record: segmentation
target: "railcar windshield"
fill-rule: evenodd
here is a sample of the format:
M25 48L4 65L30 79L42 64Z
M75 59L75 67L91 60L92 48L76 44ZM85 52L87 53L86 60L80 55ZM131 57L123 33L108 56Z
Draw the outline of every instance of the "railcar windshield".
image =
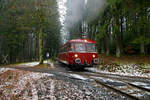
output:
M81 43L75 43L75 51L78 52L86 52L86 49L85 44Z
M91 43L75 43L74 46L75 47L74 51L79 52L96 52L96 48L95 44Z
M96 48L95 44L91 43L86 43L87 52L96 52Z

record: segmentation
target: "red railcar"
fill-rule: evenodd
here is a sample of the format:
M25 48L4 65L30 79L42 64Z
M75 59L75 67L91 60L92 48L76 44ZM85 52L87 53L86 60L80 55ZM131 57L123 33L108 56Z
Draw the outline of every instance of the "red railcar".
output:
M60 51L58 57L60 62L61 62L76 68L79 67L77 68L92 67L94 65L98 64L98 54L96 48L96 42L91 40L83 39L76 39L68 41L65 45L63 45L60 49Z

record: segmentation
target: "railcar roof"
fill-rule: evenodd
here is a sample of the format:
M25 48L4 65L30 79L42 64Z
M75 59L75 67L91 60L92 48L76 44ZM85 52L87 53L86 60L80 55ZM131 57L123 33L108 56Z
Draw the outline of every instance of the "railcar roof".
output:
M92 43L96 44L96 41L85 39L74 39L69 41L70 42L79 42L88 43Z

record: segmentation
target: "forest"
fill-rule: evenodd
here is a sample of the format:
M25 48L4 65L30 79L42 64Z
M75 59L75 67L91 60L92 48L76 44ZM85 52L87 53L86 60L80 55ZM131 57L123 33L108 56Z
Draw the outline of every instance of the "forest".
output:
M89 36L92 40L93 39L97 40L99 48L99 50L102 54L109 55L115 55L118 57L120 57L122 55L145 55L145 56L150 54L150 1L146 0L107 0L107 3L105 8L103 12L98 15L94 20L90 21L88 21L89 26L88 28L89 32Z
M58 19L59 17L56 4L57 2L54 0L4 0L0 0L0 64L9 63L7 64L12 63L23 62L41 60L40 62L42 62L43 58L45 58L47 52L51 53L50 54L51 59L52 58L57 55L55 54L57 53L60 41L60 31L59 33L60 27L59 21Z
M67 0L66 6L67 8L67 14L71 16L67 16L66 26L68 30L69 35L69 39L80 38L85 34L88 36L86 38L97 41L98 51L100 54L109 55L115 55L120 58L123 55L132 55L145 56L150 55L150 0L77 0L73 3L72 0ZM51 58L56 58L59 48L62 43L61 39L65 37L61 37L61 29L62 25L60 24L59 17L59 13L58 9L57 0L0 0L0 64L7 64L23 62L34 61L39 60L41 64L45 58L46 60L46 54L49 53ZM78 10L75 12L83 12L76 15L72 13L72 10L76 10L74 9ZM81 9L73 8L72 3L78 5L78 6ZM74 24L71 19L71 18L73 18ZM99 7L100 4L103 7ZM79 18L76 21L75 18ZM78 16L74 18L73 16Z

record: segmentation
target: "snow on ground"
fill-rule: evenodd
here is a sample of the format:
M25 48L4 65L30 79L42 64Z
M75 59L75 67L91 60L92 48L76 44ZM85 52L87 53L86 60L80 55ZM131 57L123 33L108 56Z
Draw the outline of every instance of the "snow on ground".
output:
M55 77L50 77L55 75L52 74L49 74L32 72L15 69L16 70L9 70L0 75L0 100L84 100L93 100L97 99L98 100L104 98L108 100L114 99L117 100L121 100L122 96L120 96L115 93L106 92L105 89L99 88L93 88L86 83L81 83L81 80L75 80L73 79L69 81L64 77L58 76L56 79L56 75ZM71 75L78 78L84 79L86 79L82 77L77 75ZM109 95L113 95L118 96L118 99L116 99L116 97L107 96Z
M67 79L60 76L61 80L60 79L58 80L54 78L55 79L51 79L47 77L42 78L37 82L40 83L35 85L38 87L39 99L42 100L105 100L103 99L108 100L125 100L121 98L118 99L116 95L118 95L119 94L110 93L110 92L106 94L106 92L102 90L104 89L102 88L92 88L92 87L88 85L90 84L82 83L81 84L81 80L76 80L72 79L71 78L69 82ZM111 96L111 95L115 95L116 96ZM71 81L73 82L70 82Z
M53 74L43 73L42 72L43 76L55 76Z
M148 85L148 84L140 82L134 82L131 84L140 85Z
M19 64L20 65L32 67L38 65L40 63L38 62L31 62L27 63Z
M72 77L78 79L84 80L88 80L89 79L82 76L75 74L68 74Z
M18 64L25 67L33 67L39 64L39 62L27 62L29 63ZM47 64L49 64L53 69L54 67L54 63L48 60L46 60L42 63Z
M54 67L54 63L50 62L52 61L46 60L44 62L45 64L49 64L53 69Z
M114 82L123 83L123 82L111 79L107 78L98 77L92 76L92 77L100 80L107 83L108 82L112 82L113 83Z
M117 69L114 71L110 72L109 69L106 68L103 70L99 68L87 68L87 70L94 72L104 73L111 74L116 74L120 75L133 76L146 77L150 78L150 73L144 73L144 71L143 70L138 68L138 66L134 65L136 66L130 65L122 65L122 67L118 67L121 69Z
M133 82L132 84L140 86L143 86L145 88L150 89L150 84L148 84L141 82Z
M15 70L11 68L0 68L0 74L1 74L9 70Z
M32 97L30 97L34 100L38 100L37 90L36 89L33 83L34 81L40 79L42 77L43 77L45 76L41 73L35 73L31 72L29 73L28 73L19 78L19 82L18 80L17 84L15 84L15 88L11 90L11 94L12 93L15 95L20 94L25 88L27 83L29 83L32 91L31 90L32 94ZM23 97L25 98L25 99L29 97L27 95Z
M12 98L10 97L16 97L16 99L33 100L38 100L38 95L37 90L34 84L35 81L43 77L48 76L53 76L53 74L39 73L31 72L27 71L23 71L16 69L11 70L10 68L0 68L0 75L1 73L0 80L0 98L9 100L10 99Z
M0 68L0 98L5 99L3 100L13 99L17 99L23 100L21 99L30 100L46 99L47 98L51 100L56 100L57 98L61 99L64 98L64 100L68 98L66 97L84 99L84 97L88 98L93 97L96 97L93 99L101 98L99 97L103 98L102 96L103 92L99 94L100 90L95 96L95 93L91 93L90 89L86 89L88 88L80 85L79 84L79 88L77 85L73 85L72 83L66 82L66 79L64 79L65 81L56 80L49 77L56 76L52 74L42 73L38 73L26 71L22 71L17 69L5 68ZM88 70L96 72L105 73L116 74L123 75L140 76L144 76L149 77L147 73L142 73L139 69L133 68L125 68L128 66L124 66L122 70L118 70L115 72L110 72L107 70L102 70L95 68L88 68ZM88 78L75 74L69 74L69 77L71 77L82 80L89 80ZM21 65L30 66L34 66L39 64L39 62L30 62L32 63L27 63ZM44 63L47 63L51 65L52 67L53 63L44 61ZM114 82L111 80L107 80L107 82ZM83 91L80 90L81 87L84 87ZM134 84L138 84L145 85L141 83L136 83ZM65 76L63 73L60 75Z

